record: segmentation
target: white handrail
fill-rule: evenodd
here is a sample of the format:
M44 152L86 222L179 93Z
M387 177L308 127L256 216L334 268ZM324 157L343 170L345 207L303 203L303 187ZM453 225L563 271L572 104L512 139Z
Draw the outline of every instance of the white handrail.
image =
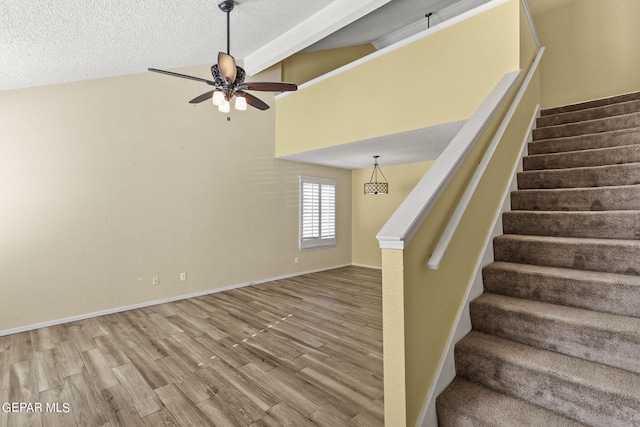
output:
M496 149L516 111L530 83L543 55L545 49L543 46L539 50L523 82L502 122L490 144L476 171L470 181L438 243L428 263L429 268L434 269L438 269L446 251L478 185Z
M518 70L505 75L449 144L441 154L438 159L418 183L376 236L382 249L404 249L436 202L444 189L464 160L473 146L497 112L516 83L521 71Z

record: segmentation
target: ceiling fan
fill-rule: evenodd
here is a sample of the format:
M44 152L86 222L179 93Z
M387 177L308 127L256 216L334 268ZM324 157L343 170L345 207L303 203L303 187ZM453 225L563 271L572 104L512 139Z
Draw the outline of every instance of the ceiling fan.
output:
M244 82L246 73L243 68L237 66L234 57L229 54L230 46L230 33L229 29L230 13L233 9L235 4L234 0L225 0L217 5L221 10L227 14L227 53L219 52L217 62L210 68L214 80L209 80L193 76L152 68L148 68L149 71L202 82L214 87L214 89L200 95L189 101L192 105L211 99L218 108L220 112L229 113L230 109L230 101L235 98L235 109L240 110L246 110L247 104L259 110L267 110L270 106L257 97L247 92L246 90L276 92L293 91L297 90L297 85L292 83L272 82Z

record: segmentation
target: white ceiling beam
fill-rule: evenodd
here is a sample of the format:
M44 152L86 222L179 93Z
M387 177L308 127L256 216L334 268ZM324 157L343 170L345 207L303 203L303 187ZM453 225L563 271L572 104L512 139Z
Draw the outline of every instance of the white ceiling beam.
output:
M281 61L291 55L322 39L330 34L377 9L392 0L336 0L328 6L297 25L293 28L244 58L244 68L249 75L253 75Z

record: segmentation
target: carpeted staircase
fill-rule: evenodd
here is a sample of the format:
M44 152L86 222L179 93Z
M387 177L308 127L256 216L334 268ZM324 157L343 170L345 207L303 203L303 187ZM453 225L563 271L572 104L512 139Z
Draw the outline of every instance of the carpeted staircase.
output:
M640 92L617 97L543 111L523 162L524 171L518 174L518 190L511 194L512 211L503 214L503 234L494 239L495 262L483 269L485 293L469 304L473 330L456 344L455 351L456 379L437 399L439 426L640 426Z

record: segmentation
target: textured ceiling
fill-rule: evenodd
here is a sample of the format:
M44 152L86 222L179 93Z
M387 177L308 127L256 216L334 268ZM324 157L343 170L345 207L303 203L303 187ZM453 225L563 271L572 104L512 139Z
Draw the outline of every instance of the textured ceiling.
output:
M426 1L404 0L393 0L368 14L308 47L304 51L311 51L371 43L379 50L401 40L451 18L480 5L486 3L491 0L434 0ZM429 20L425 19L427 13L433 13Z
M282 159L354 170L372 167L374 154L380 156L379 162L381 166L387 166L424 161L435 160L467 121L458 121L375 138L295 154L281 157Z
M217 57L217 52L226 50L226 16L219 9L215 0L191 0L187 2L172 0L34 0L28 2L3 0L0 30L0 90L12 89L143 72L149 67L172 68L211 63ZM296 0L294 9L292 0L243 0L231 14L231 53L240 59L328 5L334 0Z
M218 7L219 0L35 0L26 2L15 0L0 0L0 91L146 72L147 68L173 69L214 63L218 51L226 51L226 16ZM434 25L490 0L239 0L231 14L231 52L251 75L258 72L298 51L325 49L371 43L379 49L425 29L426 25L425 13L434 12L430 23ZM388 165L435 159L461 126L462 121L301 154L295 160L352 169L369 168L372 154L381 155L381 164Z
M218 51L226 51L226 16L217 6L219 0L63 0L2 0L0 34L0 91L145 72L148 67L170 69L214 63ZM374 42L379 38L424 20L424 12L445 10L452 5L482 0L240 0L231 14L231 54L244 63L249 75L260 71L289 55L319 42L322 49Z

